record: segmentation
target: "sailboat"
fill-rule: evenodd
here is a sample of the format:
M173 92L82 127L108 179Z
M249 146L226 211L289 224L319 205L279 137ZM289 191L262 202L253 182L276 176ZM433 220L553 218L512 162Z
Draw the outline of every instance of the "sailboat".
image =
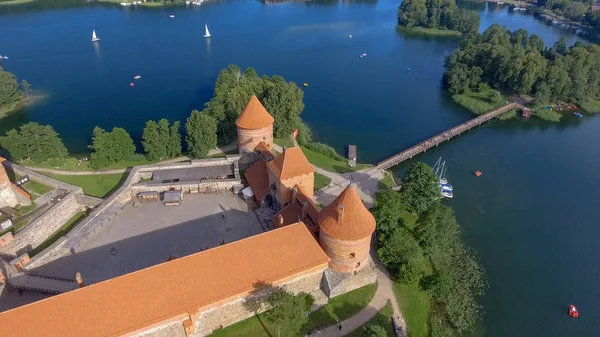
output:
M93 30L92 36L92 40L90 41L95 42L96 42L100 40L101 39L97 37L96 34L95 30Z
M440 193L442 197L453 198L453 187L448 181L446 177L446 173L447 169L445 160L442 162L441 156L436 163L433 168L434 174L438 177L439 181Z
M206 24L205 25L205 33L204 38L210 38L211 36L211 35L208 28Z

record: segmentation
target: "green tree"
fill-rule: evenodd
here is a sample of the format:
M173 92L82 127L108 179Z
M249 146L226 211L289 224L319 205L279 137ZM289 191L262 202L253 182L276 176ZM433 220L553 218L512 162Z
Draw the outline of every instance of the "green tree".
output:
M364 328L362 336L365 337L387 337L387 332L385 328L379 325L371 324L364 327Z
M123 128L114 127L111 132L107 132L103 129L97 126L93 129L92 144L88 147L92 152L90 158L90 165L94 168L100 168L112 164L126 161L134 155L136 148L129 134Z
M280 138L289 137L295 129L297 129L301 123L300 115L304 108L303 97L303 91L293 82L286 82L284 78L279 76L274 76L270 79L263 79L270 82L264 94L263 102L266 109L274 118L274 136Z
M375 197L375 206L372 211L377 223L377 234L380 241L385 241L387 237L397 228L403 225L401 218L404 206L399 192L392 190L388 190L377 193Z
M34 162L43 162L49 159L58 159L64 161L68 154L67 150L59 136L50 125L41 125L34 122L30 122L20 126L18 131L13 129L6 133L6 136L0 138L0 145L8 150L12 157L21 160L27 157Z
M174 121L170 128L169 141L167 148L167 153L168 157L174 157L179 156L182 152L182 144L180 128L181 128L180 121Z
M147 122L142 135L142 144L148 160L153 161L157 161L167 157L167 149L164 136L160 133L162 130L159 131L159 125L154 121L151 120ZM167 135L169 132L167 124Z
M306 296L300 295L296 296L290 292L278 288L266 299L272 308L264 313L265 317L278 328L278 336L294 336L299 334L302 328L308 321L308 314L310 311L310 304L307 303Z
M29 82L25 80L22 80L21 83L21 89L22 87L24 94L25 92L26 100L29 101L29 95L31 91L31 86Z
M217 146L217 121L212 117L206 113L195 110L194 109L188 118L185 126L187 135L186 140L190 154L194 158L205 158L209 151Z
M423 274L423 267L424 263L423 252L418 243L410 232L403 227L399 227L392 231L384 240L380 240L380 244L377 253L380 260L394 275L398 280L409 285L417 285Z
M0 66L0 111L2 107L3 107L12 105L21 101L22 97L22 93L18 90L19 86L15 76L11 73L6 71Z
M439 182L431 167L424 163L420 162L416 162L411 165L402 179L402 187L401 192L402 198L409 211L418 214L425 212L431 205L435 204L440 197L440 193Z
M497 104L503 101L503 98L500 92L496 90L489 90L488 95L488 99L490 103Z

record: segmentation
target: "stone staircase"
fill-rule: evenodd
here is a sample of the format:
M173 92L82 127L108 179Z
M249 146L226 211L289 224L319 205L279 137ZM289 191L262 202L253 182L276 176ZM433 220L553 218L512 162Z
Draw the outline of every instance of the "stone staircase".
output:
M20 291L26 290L31 291L39 292L47 294L58 294L74 290L79 288L78 283L74 280L64 278L48 276L30 273L19 273L17 274L13 274L7 281L12 287Z

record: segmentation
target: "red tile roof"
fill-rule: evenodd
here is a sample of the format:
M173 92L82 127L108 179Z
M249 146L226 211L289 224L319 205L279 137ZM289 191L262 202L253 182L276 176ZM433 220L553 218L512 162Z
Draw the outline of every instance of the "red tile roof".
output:
M258 161L245 171L244 175L250 186L255 196L255 199L260 201L269 191L269 181L267 169L267 164L265 160L261 159Z
M314 168L308 161L300 147L293 147L287 149L274 159L268 163L269 170L278 178L282 180L293 178L298 176L315 172Z
M273 153L270 150L267 146L262 140L255 148L256 151L260 151L258 152L268 161L272 160L274 157Z
M239 127L247 129L260 129L271 125L274 123L274 119L267 111L254 94L248 103L246 107L237 119L235 124Z
M254 289L256 283L278 284L312 271L326 268L329 259L302 222L182 258L180 258L129 274L46 299L8 311L0 313L0 325L3 337L23 336L32 337L79 337L118 336L145 328L155 324L191 313L214 304L243 296Z
M377 226L374 217L364 205L353 186L349 185L331 204L322 209L319 215L319 226L321 231L331 237L342 240L357 240L362 239L372 234ZM343 214L338 218L338 209Z

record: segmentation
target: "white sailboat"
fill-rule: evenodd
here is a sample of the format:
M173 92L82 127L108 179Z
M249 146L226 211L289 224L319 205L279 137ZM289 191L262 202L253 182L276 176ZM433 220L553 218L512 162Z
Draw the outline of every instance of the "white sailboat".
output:
M210 38L211 36L211 35L208 28L206 24L205 25L205 33L204 38Z
M93 30L92 36L92 40L90 41L95 42L96 42L100 40L101 39L97 37L95 30Z

